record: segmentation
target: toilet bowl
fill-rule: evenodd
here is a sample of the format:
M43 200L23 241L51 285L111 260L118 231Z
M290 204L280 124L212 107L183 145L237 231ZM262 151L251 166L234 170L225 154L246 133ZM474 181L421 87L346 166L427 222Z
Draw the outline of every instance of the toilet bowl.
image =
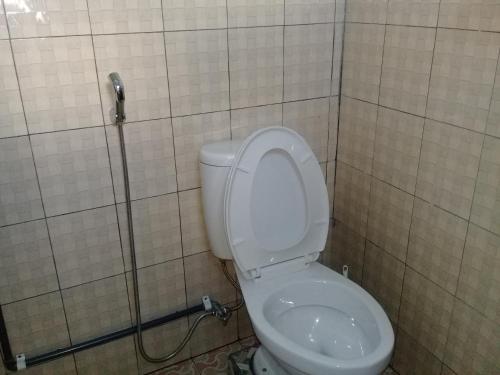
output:
M243 141L231 141L205 145L200 152L203 206L209 239L213 253L221 259L234 259L237 276L254 330L262 345L254 356L253 369L256 374L277 375L285 374L332 375L338 374L359 375L380 374L388 364L394 343L394 336L391 324L379 304L363 289L345 277L317 262L320 252L324 250L329 226L329 209L327 191L319 164L311 149L300 135L290 129L274 127L259 130Z

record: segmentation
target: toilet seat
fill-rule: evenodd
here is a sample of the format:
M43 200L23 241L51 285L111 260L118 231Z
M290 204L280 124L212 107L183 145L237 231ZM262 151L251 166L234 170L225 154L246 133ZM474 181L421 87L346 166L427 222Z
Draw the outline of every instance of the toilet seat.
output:
M273 266L283 270L285 264L293 264L294 269L316 260L325 246L329 224L329 213L328 196L323 174L314 154L304 139L296 132L287 128L273 127L257 131L245 140L235 158L229 174L225 191L224 220L227 240L235 261L245 277L250 279L261 277L264 269L270 273Z

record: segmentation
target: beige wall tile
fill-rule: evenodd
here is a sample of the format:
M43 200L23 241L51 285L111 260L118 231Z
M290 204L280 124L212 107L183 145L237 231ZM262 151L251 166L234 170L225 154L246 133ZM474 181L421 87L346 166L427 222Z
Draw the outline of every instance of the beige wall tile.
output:
M414 200L413 196L376 179L372 177L370 196L370 204L369 208L367 238L386 251L400 260L405 261L407 252L408 240Z
M228 23L229 27L243 27L264 26L283 25L284 21L284 8L285 0L227 0Z
M430 202L463 218L469 218L474 190L475 180L478 172L480 155L483 139L482 135L463 129L430 120L426 120L423 138L416 190L416 195Z
M88 3L92 29L92 33L97 34L127 33L132 32L140 32L163 31L162 9L161 0L152 0L129 2L124 1L102 0L89 0Z
M329 96L331 89L332 60L333 46L334 28L332 24L285 26L285 33L284 60L284 100L288 101Z
M27 129L21 100L19 87L15 70L10 43L6 40L1 40L0 43L0 138L27 134Z
M387 0L347 0L346 17L347 22L374 23L385 24L387 15Z
M203 30L201 31L189 31L165 33L166 50L168 58L169 87L171 94L172 115L177 116L199 113L211 112L229 109L229 89L227 31L223 30Z
M467 222L424 201L417 199L414 208L408 250L407 264L452 294L455 294L467 231Z
M103 127L82 129L31 136L32 147L44 205L47 216L51 216L113 204L114 198L106 139Z
M184 258L187 298L188 306L192 306L201 303L201 299L207 292L207 285L210 285L210 297L220 303L226 303L233 302L236 298L236 292L234 288L224 276L219 260L210 252L205 252L189 256Z
M178 200L177 194L170 194L134 201L132 203L132 212L134 228L135 245L137 257L137 265L140 268L182 257L181 235ZM119 204L118 211L121 237L124 255L126 271L131 269L126 210L125 204Z
M484 314L487 318L500 325L500 237L497 236L475 225L471 224L469 227L466 244L463 257L457 293L457 297Z
M402 374L425 375L441 375L441 361L410 336L402 330L398 330L393 360L392 364L395 370Z
M454 307L444 361L448 366L458 374L494 374L500 372L500 364L498 360L500 356L500 326L489 321L476 311L466 305L461 301L457 299Z
M231 108L240 108L281 102L283 98L283 27L262 27L256 28L229 29L229 41L229 58L231 86L230 90Z
M322 263L331 268L337 272L341 273L343 265L349 265L349 278L361 285L365 247L365 239L341 222L336 220L334 226L332 220L330 228L329 236L325 250L322 254Z
M142 33L140 34L123 34L94 36L93 39L105 123L110 124L114 123L115 107L115 96L108 76L110 72L116 71L120 73L122 79L126 86L126 106L127 122L164 118L170 116L169 96L164 39L162 33Z
M334 161L329 161L326 165L326 181L329 198L330 217L333 217L334 193L335 195L335 182L336 162Z
M402 290L405 267L404 263L398 260L380 248L367 241L363 269L363 279L362 284L365 289L373 295L382 306L393 323L397 323L399 311Z
M497 67L497 71L495 79L495 84L493 90L492 99L490 107L486 129L486 133L493 136L500 137L500 58Z
M237 319L230 319L226 325L216 319L208 318L201 322L198 328L194 334L189 344L193 357L201 354L236 341L238 337L237 324ZM197 316L195 315L189 317L189 323L192 325Z
M328 160L330 161L336 159L337 146L338 136L339 114L339 97L335 96L330 98L330 113L329 120L328 143Z
M230 138L230 117L229 112L219 112L215 113L175 118L172 121L173 125L177 178L179 190L183 190L193 188L200 187L201 184L199 170L199 152L202 145L222 140L226 140Z
M469 31L446 29L438 29L435 48L427 111L427 116L435 120L442 121L480 132L485 130L491 98L494 79L500 45L499 35L491 33L482 33Z
M183 259L179 259L170 261L143 268L138 271L139 290L142 321L149 321L186 308L186 301ZM133 322L136 318L135 313L135 307L133 302L134 294L132 273L128 272L126 276L129 296L132 303L131 309Z
M31 133L70 129L101 125L103 121L97 81L92 41L90 36L69 36L71 37L51 38L25 39L12 41L12 46L28 128Z
M126 338L116 341L88 350L76 354L75 357L79 375L91 375L99 373L103 373L111 375L135 375L138 373L136 351L135 352L134 340L131 336Z
M283 122L283 104L276 104L265 106L255 107L233 110L231 112L231 129L232 139L243 139L255 131L262 128L276 126L282 126Z
M340 113L339 139L338 150L338 159L358 169L370 174L372 170L373 154L375 137L377 122L377 115L378 109L376 105L353 99L347 97L343 97L341 102Z
M471 212L471 221L495 233L500 235L500 147L500 140L487 136L484 141L483 149L481 159L476 185L473 204Z
M380 92L380 104L409 113L425 116L434 45L436 33L435 29L400 26L387 26L385 40Z
M31 222L0 228L0 268L0 303L3 304L57 290L58 282L47 228L44 219Z
M98 336L113 332L117 330L129 327L131 322L125 275L120 275L63 290L62 294L66 316L70 331L71 339L76 343Z
M399 320L399 326L436 357L442 360L444 352L451 316L453 305L453 296L442 289L410 268L406 267L405 275Z
M301 24L320 23L333 22L335 18L335 0L317 0L313 1L305 0L285 0L285 25L296 24Z
M206 229L202 204L202 200L201 189L195 189L191 190L185 191L179 193L180 212L182 233L183 254L185 256L209 250L209 244Z
M441 375L456 375L456 373L452 371L449 367L444 364L443 364L442 368Z
M25 353L28 357L44 353L70 344L61 295L59 291L51 293L2 306L5 322L9 335L9 339L13 353Z
M124 264L120 240L117 214L114 206L101 208L50 218L48 224L61 289L119 274L124 272Z
M174 30L191 30L206 29L223 28L227 27L227 12L225 0L207 0L191 1L165 0L163 3L164 25L164 29L169 31Z
M76 368L74 357L71 355L69 355L53 361L52 361L23 370L25 375L78 375Z
M7 21L5 16L3 7L0 7L0 39L6 39L9 37L7 27Z
M242 308L237 311L238 329L238 337L240 340L255 335L255 334L246 306L243 306Z
M345 164L338 161L337 166L334 209L334 217L344 223L350 228L364 237L366 236L368 217L369 196L370 190L370 176Z
M442 0L440 9L439 22L439 27L449 27L454 28L490 31L500 31L500 4L494 1L486 0L477 0L472 2L467 0Z
M303 136L315 154L318 161L323 162L327 160L328 150L328 137L329 115L329 98L323 98L283 104L283 125L296 131Z
M381 71L385 30L385 26L381 25L365 24L353 24L349 23L345 25L344 51L342 81L342 94L348 96L368 101L374 103L378 103Z
M128 123L123 127L125 140L130 187L132 200L174 192L177 190L176 173L171 119L162 119L140 122ZM113 184L116 202L125 202L121 147L119 141L118 128L114 126L107 126L106 131L113 178Z
M422 118L384 108L379 107L374 148L373 175L382 180L409 193L414 194L415 190L420 153L424 124L424 119Z
M338 22L334 24L334 36L333 57L332 70L331 95L336 96L340 95L340 84L342 72L342 60L343 56L344 36L344 23Z
M425 26L432 27L437 25L440 0L389 0L388 5L387 23L392 24L416 26Z
M27 3L23 1L5 1L5 7L11 35L14 38L45 37L52 36L73 35L90 34L90 27L86 0L75 0L70 2L63 0L45 0Z

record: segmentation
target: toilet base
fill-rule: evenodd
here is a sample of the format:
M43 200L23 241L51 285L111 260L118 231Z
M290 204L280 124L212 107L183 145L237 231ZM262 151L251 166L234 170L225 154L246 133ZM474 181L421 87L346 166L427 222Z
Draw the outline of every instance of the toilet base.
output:
M255 353L253 357L252 364L252 370L255 375L307 375L307 374L290 367L284 363L280 363L271 353L262 346L260 346Z

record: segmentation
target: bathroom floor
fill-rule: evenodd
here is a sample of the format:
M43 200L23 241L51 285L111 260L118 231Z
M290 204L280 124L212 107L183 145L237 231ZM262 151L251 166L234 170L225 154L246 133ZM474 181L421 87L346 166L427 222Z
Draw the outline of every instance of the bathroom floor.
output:
M257 339L253 336L252 336L199 356L170 367L155 372L150 375L225 375L229 374L229 355L243 349L258 345ZM396 373L390 368L386 369L382 375L395 375Z

